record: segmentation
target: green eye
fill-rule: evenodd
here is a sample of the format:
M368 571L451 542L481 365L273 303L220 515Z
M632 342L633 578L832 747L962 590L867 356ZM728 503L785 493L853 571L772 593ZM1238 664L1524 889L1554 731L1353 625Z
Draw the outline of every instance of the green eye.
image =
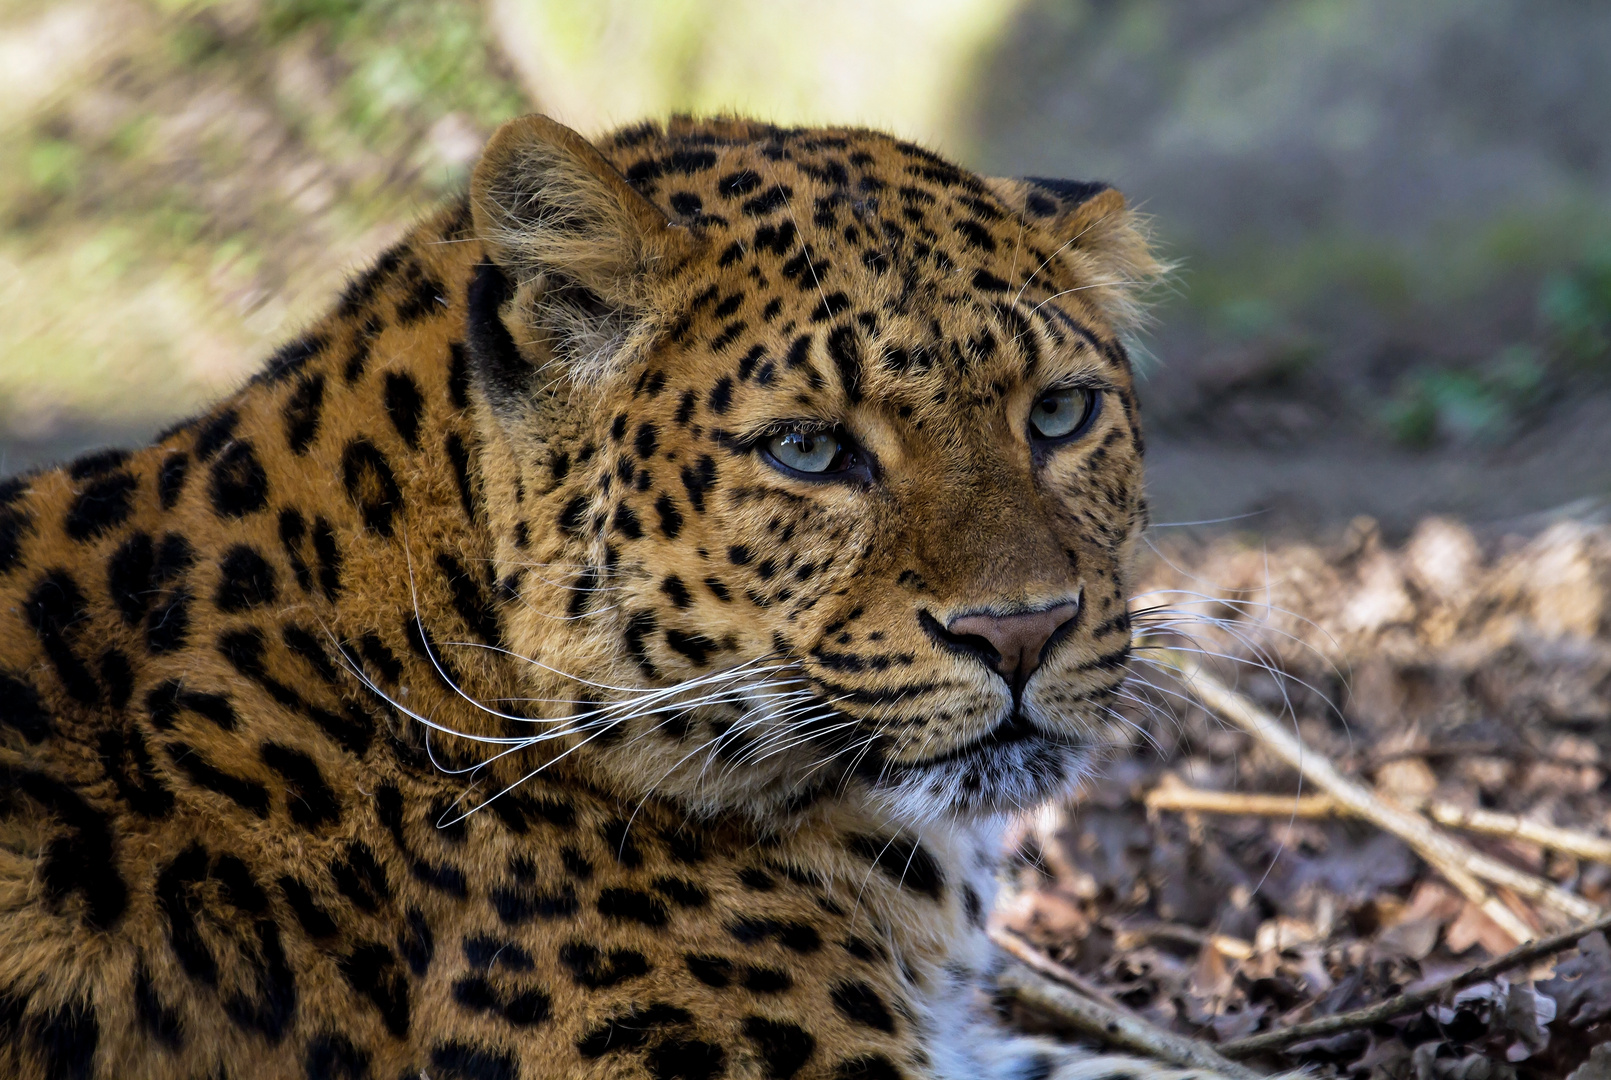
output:
M1044 439L1064 439L1081 432L1095 416L1100 397L1098 391L1082 388L1049 391L1036 400L1030 411L1030 422L1035 435Z
M788 469L803 473L820 474L843 471L848 457L842 440L831 431L805 431L795 430L774 435L766 444L767 453L777 462Z

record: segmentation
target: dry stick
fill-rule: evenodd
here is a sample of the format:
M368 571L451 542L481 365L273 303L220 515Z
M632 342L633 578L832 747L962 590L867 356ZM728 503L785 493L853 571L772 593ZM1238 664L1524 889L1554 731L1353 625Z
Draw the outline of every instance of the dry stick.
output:
M1161 1028L1130 1011L1107 1003L1105 992L1097 990L1098 997L1074 990L1086 981L1049 959L1017 935L1000 931L991 933L992 939L1021 963L1007 968L997 979L998 988L1019 1001L1066 1023L1070 1027L1108 1044L1182 1067L1207 1069L1238 1080L1262 1080L1262 1075L1225 1057L1209 1044Z
M1254 737L1351 812L1400 838L1516 942L1530 941L1537 932L1487 889L1480 878L1508 888L1523 897L1547 905L1581 923L1604 914L1597 905L1476 851L1439 831L1422 816L1388 802L1339 772L1329 760L1311 750L1266 711L1209 675L1193 657L1169 652L1182 681L1205 706Z
M1408 804L1442 825L1484 835L1525 841L1581 859L1611 864L1611 840L1530 820L1518 816L1481 809L1467 809L1439 800L1417 799ZM1302 796L1259 795L1206 791L1179 784L1162 784L1147 794L1145 804L1150 810L1314 819L1344 816L1348 810L1330 795Z
M1363 1008L1224 1043L1216 1047L1224 1054L1235 1057L1245 1057L1282 1048L1303 1041L1367 1027L1419 1009L1438 1000L1446 992L1488 980L1510 969L1530 964L1539 959L1572 947L1589 934L1611 930L1611 914L1590 923L1546 937L1517 948L1495 959L1423 988L1396 996Z

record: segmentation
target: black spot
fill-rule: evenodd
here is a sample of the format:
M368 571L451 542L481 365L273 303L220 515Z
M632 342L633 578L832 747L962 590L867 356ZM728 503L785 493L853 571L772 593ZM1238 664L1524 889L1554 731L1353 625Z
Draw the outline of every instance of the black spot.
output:
M329 939L338 932L338 925L328 912L319 904L306 884L288 875L277 879L281 890L304 932L312 939Z
M726 413L731 405L732 393L734 384L731 376L722 376L714 385L708 396L708 406L711 411L719 415Z
M474 935L463 940L462 947L466 962L473 967L489 970L496 965L514 971L530 971L535 966L530 952L511 942L486 935Z
M444 552L437 555L436 564L447 579L454 609L465 622L471 632L486 644L495 645L500 641L495 612L491 603L481 591L476 582L453 555Z
M745 888L755 891L767 892L776 889L776 881L762 869L755 867L745 867L739 871L738 876L741 883Z
M452 467L461 503L467 518L476 519L472 484L470 476L468 454L458 433L449 433L444 440L444 447Z
M264 508L268 500L268 481L266 473L249 441L233 442L220 453L210 469L209 494L214 510L222 517L241 518Z
M646 460L654 453L658 445L657 430L654 424L645 421L639 426L634 439L634 448L639 457Z
M442 285L423 271L417 264L412 263L405 269L411 281L408 293L396 304L396 314L400 323L408 325L423 319L445 304Z
M179 680L168 680L151 689L146 696L146 704L153 726L162 732L172 729L181 711L191 711L203 716L224 731L234 731L237 725L237 718L228 698L217 694L187 690Z
M67 471L72 479L81 480L115 471L127 462L130 455L127 450L108 448L87 453L77 458L69 464Z
M50 1080L95 1080L94 1061L99 1039L99 1024L93 1008L88 1002L77 1000L35 1016L32 1021L33 1035L44 1064L43 1076Z
M594 871L592 865L581 853L571 846L566 846L561 849L562 863L568 872L579 880L586 881L591 879Z
M314 760L305 753L276 743L265 743L259 751L264 763L284 778L287 809L293 821L309 830L340 819L340 801L325 781Z
M89 617L84 596L73 577L65 571L57 570L47 574L29 594L23 606L26 617L69 695L84 705L99 704L101 691L93 675L74 651L73 642Z
M782 993L792 988L793 984L791 976L785 970L761 966L754 966L746 969L744 977L744 988L756 993Z
M690 606L692 601L687 588L680 578L674 575L670 575L662 582L661 590L677 608L686 608Z
M265 382L274 383L283 381L298 373L310 360L326 347L327 340L319 335L310 335L304 338L282 345L268 360L260 376Z
M705 507L705 494L715 486L717 478L717 469L713 458L708 455L702 455L695 464L684 467L681 471L681 479L687 493L690 504L695 511L703 514Z
M137 486L137 479L129 473L117 472L92 481L76 495L66 515L64 527L69 537L76 541L85 541L101 535L125 521L132 511L132 496Z
M547 821L561 829L572 829L575 824L575 809L570 803L534 796L521 791L509 791L490 801L489 807L506 827L518 835L523 835L528 831L531 821L540 819Z
M655 878L652 887L680 907L687 909L697 909L706 906L711 898L705 890L688 880L666 876Z
M31 798L64 825L66 831L49 841L40 860L40 880L46 899L56 904L70 893L79 892L85 900L85 921L99 930L111 929L120 919L127 905L127 886L120 874L111 830L104 815L92 808L75 790L59 781L34 771L17 769L7 775L8 787Z
M176 1051L182 1048L184 1041L183 1024L177 1012L161 999L142 960L136 966L134 991L137 1018L141 1027L148 1035L167 1048Z
M208 418L200 424L192 447L198 460L204 463L209 461L233 439L240 420L240 415L238 409L230 408L214 416Z
M845 293L836 291L825 296L820 303L813 311L810 316L810 321L814 323L824 322L830 320L849 308L850 302Z
M627 539L635 540L642 537L642 529L640 521L635 511L623 503L617 507L613 521L613 528Z
M346 854L330 863L330 872L338 890L362 909L371 912L379 910L382 904L391 898L391 891L383 868L375 858L371 849L361 841L353 841L348 844Z
M217 606L226 613L235 613L274 602L278 596L275 573L272 566L254 549L245 545L236 545L226 552L219 566L219 579L214 599Z
M645 638L654 631L656 624L655 616L650 612L636 612L631 615L623 634L623 644L646 676L653 679L658 677L658 673L648 653Z
M802 334L795 338L785 355L785 366L790 369L795 369L805 364L809 358L812 342L812 334Z
M387 373L384 383L384 403L393 425L404 442L411 449L418 449L419 425L423 407L423 399L417 384L413 378L406 373L393 371Z
M695 392L690 390L682 393L679 399L679 404L673 419L680 426L686 426L691 418L697 404L697 396Z
M365 661L379 673L384 682L394 685L399 682L403 674L403 666L392 651L373 633L365 633L360 640L360 650Z
M661 530L666 539L673 540L680 534L684 521L683 516L669 495L661 494L656 500L654 506L658 516Z
M588 498L584 495L577 495L566 504L559 515L557 523L561 531L569 535L574 535L578 534L585 520L589 506Z
M742 206L743 212L749 216L763 216L769 214L786 205L792 193L792 189L783 184L776 184L770 188L746 201Z
M108 590L125 623L130 626L137 625L144 616L149 605L155 556L153 540L149 534L140 531L127 539L113 554L108 563Z
M370 1056L368 1052L356 1046L341 1033L326 1032L315 1036L309 1043L305 1061L306 1080L370 1080Z
M255 682L282 706L299 712L320 728L345 750L361 758L366 752L374 734L374 720L353 702L344 703L344 716L339 716L305 700L293 689L271 676L264 665L265 638L262 631L254 627L222 634L217 643L218 650L239 673Z
M350 318L371 301L384 282L395 273L402 260L403 245L399 244L382 254L376 264L348 284L343 292L337 310L342 317Z
M944 892L944 874L938 862L929 851L913 838L898 836L892 839L873 836L855 836L849 838L849 845L852 850L873 862L885 874L900 885L939 901Z
M30 530L30 521L26 514L17 509L0 503L0 575L9 572L17 563L21 556L24 534Z
M577 1049L583 1057L595 1059L609 1053L636 1049L645 1045L649 1036L656 1028L686 1024L692 1022L692 1016L685 1010L665 1003L654 1003L643 1007L639 1007L611 1018L587 1032L577 1043Z
M793 951L804 954L817 951L821 944L820 937L815 928L805 923L754 917L745 917L728 924L726 928L729 934L742 943L753 944L772 939Z
M434 936L424 914L416 907L411 907L408 912L406 927L399 931L397 939L398 951L403 957L416 977L424 977L434 957Z
M744 297L742 292L737 292L723 299L713 310L712 314L715 319L725 319L735 313L742 305Z
M1006 292L1010 287L1009 283L985 270L981 269L975 272L972 281L975 288L988 292Z
M691 634L675 629L668 629L665 634L666 643L673 650L684 656L696 666L704 666L708 661L710 654L721 648L714 640L699 634Z
M705 578L703 582L715 597L722 602L731 602L731 592L719 578L713 576Z
M698 195L687 192L680 192L670 195L669 202L674 212L682 216L697 216L702 208L702 201Z
M603 917L628 922L636 922L651 927L659 927L665 925L669 917L665 904L658 898L642 891L624 888L610 888L602 891L597 902L597 910Z
M450 356L447 385L450 401L454 408L461 411L469 409L469 376L464 347L461 342L450 342L449 347Z
M779 257L786 254L793 244L797 235L795 224L791 221L785 221L775 225L764 225L757 229L754 238L754 246L760 250L768 250ZM794 276L787 267L798 261L803 261L802 265L810 263L808 257L803 250L801 255L784 267L785 276Z
M728 559L734 566L743 566L749 564L752 560L753 556L749 548L744 545L731 545L728 550Z
M366 439L359 438L349 442L343 454L343 482L349 496L357 506L365 528L384 537L392 536L394 515L402 507L402 494L389 464L383 453Z
M835 984L830 991L830 997L836 1009L849 1020L885 1032L894 1032L894 1021L887 1006L871 986L862 981L848 981Z
M661 1041L651 1048L645 1056L645 1064L654 1080L710 1080L723 1072L725 1065L725 1054L721 1047L715 1044L698 1040L684 1040L672 1038Z
M157 583L167 583L185 574L194 564L196 557L194 550L190 544L182 535L175 533L166 533L156 551L151 573L152 579Z
M996 242L987 229L976 222L969 219L964 219L956 222L954 228L962 237L966 246L973 249L991 252L996 250Z
M570 942L561 946L558 953L559 960L570 972L574 983L589 989L603 989L648 974L650 966L642 953L627 949L613 949L606 955L594 946L580 942Z
M293 623L287 623L282 630L282 640L288 650L308 663L326 684L336 684L340 679L340 675L328 652L311 631Z
M745 169L724 176L718 181L717 190L725 198L736 198L747 194L759 187L762 181L761 176L753 170Z
M218 793L261 819L268 817L269 799L266 787L258 782L234 775L216 767L186 742L169 742L164 747L176 766L196 785Z
M288 447L293 454L299 456L305 454L317 434L321 422L326 380L324 374L320 373L302 379L284 405L283 416Z
M754 1044L763 1064L767 1080L790 1080L813 1056L816 1046L815 1038L802 1028L792 1023L755 1016L745 1017L743 1028L745 1037Z
M176 589L167 598L165 602L152 610L146 621L146 639L148 651L155 655L169 654L183 648L187 641L190 626L189 611L191 596L186 589Z
M900 1072L883 1054L870 1054L843 1061L837 1066L833 1075L833 1080L905 1080Z
M579 908L579 901L574 887L568 884L550 891L533 884L518 884L495 887L488 896L502 923L512 926L522 924L535 918L546 919L567 918L575 914Z
M361 945L348 955L338 960L338 967L353 989L368 998L377 1008L388 1031L397 1038L406 1038L410 1025L411 1004L408 981L395 954L383 944L370 942Z
M432 1080L518 1080L519 1069L516 1060L509 1054L457 1041L449 1041L436 1045L432 1052Z
M837 327L829 334L826 345L827 352L836 365L842 386L848 399L853 403L861 400L862 359L855 329L849 325Z
M37 744L51 734L51 722L37 690L32 684L0 672L0 724L18 731L29 744Z

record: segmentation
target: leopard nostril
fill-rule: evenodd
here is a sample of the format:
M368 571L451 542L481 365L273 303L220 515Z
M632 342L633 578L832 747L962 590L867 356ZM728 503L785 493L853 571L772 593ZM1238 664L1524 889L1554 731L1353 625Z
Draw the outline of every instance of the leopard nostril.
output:
M1046 645L1055 635L1075 618L1078 612L1078 602L1063 602L1037 611L1007 615L969 614L955 618L944 628L952 639L982 639L996 653L991 666L1016 686L1022 686L1040 665Z

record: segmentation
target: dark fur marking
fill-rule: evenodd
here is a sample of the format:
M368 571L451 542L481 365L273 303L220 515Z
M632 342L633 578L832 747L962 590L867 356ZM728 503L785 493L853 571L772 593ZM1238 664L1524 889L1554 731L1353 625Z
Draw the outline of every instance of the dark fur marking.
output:
M432 1080L518 1080L519 1066L513 1055L457 1041L448 1041L434 1046L432 1053Z
M572 979L577 985L590 989L604 989L642 976L650 972L650 965L642 953L627 949L613 949L606 955L592 945L574 941L562 945L558 952L559 961L570 971Z
M393 895L384 870L370 848L362 840L348 843L345 855L332 861L330 871L338 890L365 911L375 912Z
M51 720L34 685L0 672L0 725L10 727L20 733L29 744L37 744L53 733Z
M73 640L89 618L85 597L72 576L63 569L48 572L29 594L23 606L26 617L69 695L84 705L98 704L101 699L101 688L87 666L74 652Z
M310 830L340 819L340 800L325 781L314 760L303 752L275 743L265 743L260 749L260 756L264 763L284 778L287 811L295 823Z
M122 472L114 472L91 482L76 495L64 519L64 528L69 537L80 542L95 538L123 523L132 511L132 497L138 483L133 475Z
M848 981L835 984L830 991L830 998L836 1009L849 1020L880 1031L893 1033L894 1029L894 1019L884 1001L869 984L861 981Z
M324 374L317 373L300 380L296 389L284 404L283 413L287 444L293 455L303 456L317 435L321 421L326 381Z
M816 1048L816 1040L809 1032L792 1023L752 1015L745 1018L743 1026L744 1035L755 1047L764 1067L766 1080L791 1080L812 1057Z
M250 441L231 442L219 455L211 467L209 483L209 494L215 513L224 518L242 518L267 506L269 485L267 475Z
M406 445L411 449L417 450L419 446L419 425L425 402L415 380L405 372L392 371L387 373L384 380L384 404L394 427Z
M646 1044L649 1036L656 1028L686 1024L692 1022L692 1015L685 1010L665 1003L652 1003L646 1006L635 1008L611 1018L587 1032L577 1043L578 1052L585 1058L595 1059L609 1053L638 1049Z
M384 454L367 439L357 438L349 442L343 453L343 482L349 497L356 505L366 530L387 538L392 536L395 514L402 508L402 494L389 463Z
M165 744L164 748L175 765L196 785L218 793L260 819L266 819L269 811L269 798L267 788L261 783L231 774L212 764L188 743L177 741Z
M406 1038L410 1027L411 1005L409 984L396 955L384 944L369 942L361 945L348 955L338 960L338 967L353 989L368 998L377 1008L388 1031L397 1038Z
M307 885L292 876L287 875L277 879L280 889L303 931L311 938L318 940L331 938L337 934L339 927L333 917L320 905Z
M935 857L917 840L904 836L889 838L865 835L847 837L850 849L873 863L897 884L923 894L937 901L942 897L945 884L944 873Z
M38 772L19 769L5 773L7 786L31 798L66 827L66 833L50 840L39 861L40 880L46 898L57 904L71 892L81 893L85 902L85 922L99 930L109 930L119 922L127 906L127 886L119 872L111 828L105 818L69 786Z
M219 579L214 598L215 605L225 613L236 613L272 603L278 598L278 591L273 567L254 549L246 545L235 545L226 551L219 565Z

